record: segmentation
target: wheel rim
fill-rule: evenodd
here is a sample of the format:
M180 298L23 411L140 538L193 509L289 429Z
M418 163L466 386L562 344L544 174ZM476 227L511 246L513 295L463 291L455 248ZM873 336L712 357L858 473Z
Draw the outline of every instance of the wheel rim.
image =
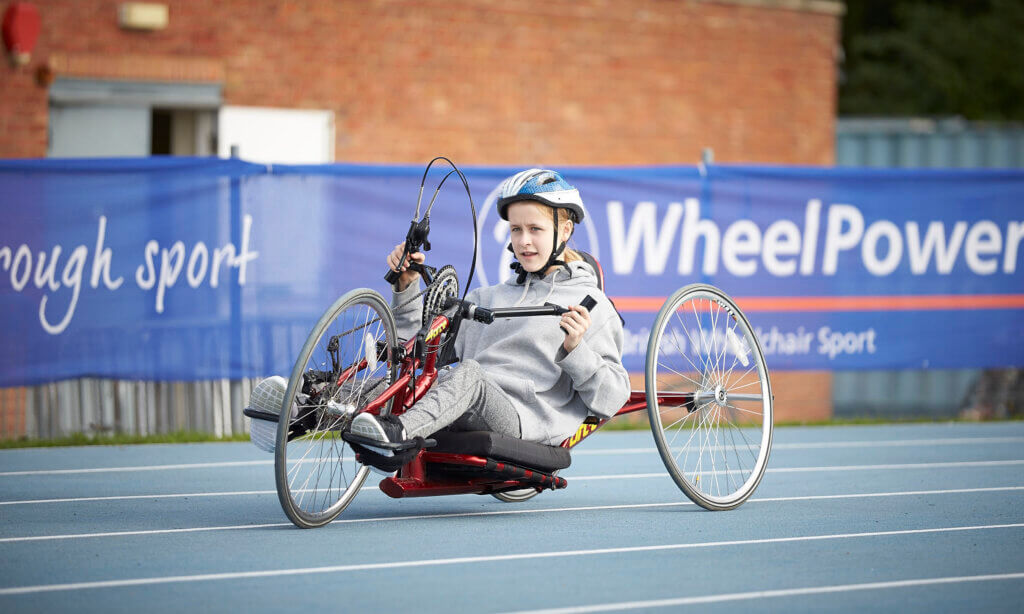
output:
M353 499L367 477L368 468L355 461L355 454L340 435L348 426L357 410L376 397L394 378L396 369L389 354L395 343L395 325L388 306L375 291L353 291L338 300L313 329L294 367L285 397L285 408L293 408L291 422L282 417L278 430L276 472L279 497L286 513L297 526L308 527L323 525L336 517ZM288 442L288 429L298 421L310 430ZM353 374L338 386L338 378L348 370ZM387 348L381 356L377 347ZM361 369L350 369L354 365L362 365Z
M750 496L762 477L770 453L773 417L771 392L767 369L760 346L747 320L729 297L712 286L689 286L676 293L661 309L648 346L646 380L649 417L659 451L672 477L684 492L697 503L710 509L727 509L737 506ZM687 397L693 400L688 403L680 402Z

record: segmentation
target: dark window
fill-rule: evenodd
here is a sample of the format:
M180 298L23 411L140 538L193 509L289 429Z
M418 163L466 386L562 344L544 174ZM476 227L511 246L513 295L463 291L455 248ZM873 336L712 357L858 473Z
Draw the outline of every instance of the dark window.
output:
M172 152L172 137L171 133L172 119L172 112L168 110L156 109L152 109L151 136L151 155L170 155Z

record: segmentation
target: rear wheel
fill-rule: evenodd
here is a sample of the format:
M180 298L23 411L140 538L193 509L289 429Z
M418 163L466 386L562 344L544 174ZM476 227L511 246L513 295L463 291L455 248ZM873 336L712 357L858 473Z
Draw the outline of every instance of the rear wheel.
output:
M395 323L390 308L378 292L360 288L345 294L332 305L313 328L296 361L287 388L278 428L275 456L275 477L279 498L286 515L300 528L319 527L331 521L350 504L366 479L369 469L356 461L354 452L341 437L357 411L378 396L394 380L397 368L390 354L396 343Z
M536 496L541 492L537 489L532 487L515 490L513 490L497 493L492 493L492 496L501 501L508 503L524 502Z
M718 289L708 285L694 284L680 289L667 300L658 314L649 340L645 369L645 383L649 420L660 455L674 481L693 502L709 510L726 510L736 508L752 495L764 474L771 447L773 424L773 404L768 372L761 347L748 321L732 299Z

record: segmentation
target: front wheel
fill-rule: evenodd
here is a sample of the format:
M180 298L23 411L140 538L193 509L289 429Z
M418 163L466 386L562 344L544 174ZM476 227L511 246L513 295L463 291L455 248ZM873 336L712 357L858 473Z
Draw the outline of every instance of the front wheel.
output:
M345 294L328 309L311 331L294 365L286 391L278 428L275 456L275 479L282 508L293 523L302 528L315 528L329 523L349 505L363 485L369 470L356 461L354 452L341 437L358 410L377 397L394 380L397 368L391 356L397 340L393 314L381 295L373 290L359 289Z
M649 420L660 456L674 481L693 502L709 510L732 510L748 499L757 487L765 471L771 447L773 426L773 404L768 372L761 347L747 319L729 296L713 286L695 284L681 288L664 303L657 317L649 340L645 368L645 385Z

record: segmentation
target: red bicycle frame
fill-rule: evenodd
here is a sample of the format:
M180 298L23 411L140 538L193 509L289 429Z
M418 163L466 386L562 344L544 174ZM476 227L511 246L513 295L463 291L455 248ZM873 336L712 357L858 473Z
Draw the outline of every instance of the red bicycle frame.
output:
M394 498L464 494L487 494L528 487L557 489L566 487L566 481L560 477L477 456L422 450L416 457L402 468L396 477L385 478L380 484L381 491ZM444 315L437 315L427 330L423 358L415 356L416 339L409 340L403 345L404 356L401 360L397 379L362 410L377 415L390 400L392 414L400 415L413 406L430 388L438 378L437 358L441 348L441 337L450 325L450 319ZM559 445L564 448L573 448L595 432L614 417L646 410L647 398L645 391L632 390L628 400L612 418L602 419L590 417L581 424L575 433ZM457 479L434 479L428 476L428 465L440 465L476 468L482 470L479 478L461 476ZM693 393L661 393L658 397L659 404L683 405L693 403ZM366 368L368 362L364 359L341 373L338 379L338 386L357 372ZM494 474L504 472L511 467L517 475L512 479L495 478Z

